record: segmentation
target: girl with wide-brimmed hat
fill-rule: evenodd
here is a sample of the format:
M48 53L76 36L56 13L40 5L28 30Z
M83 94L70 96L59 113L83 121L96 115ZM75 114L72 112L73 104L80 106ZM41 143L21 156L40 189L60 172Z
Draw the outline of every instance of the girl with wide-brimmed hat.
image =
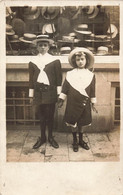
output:
M94 105L96 103L95 90L95 77L94 73L89 70L92 69L94 62L94 57L91 51L86 48L80 47L82 48L75 48L75 49L71 51L68 58L69 62L74 69L67 72L66 78L63 84L62 91L59 97L58 106L59 107L61 107L67 95L67 101L65 115L65 121L67 126L69 126L72 131L73 137L73 151L76 152L78 151L78 145L87 150L89 150L89 147L85 141L84 143L83 136L83 127L91 124L92 120L91 112L91 108L95 111L97 110L96 109ZM78 144L77 137L77 132L79 132L79 142Z

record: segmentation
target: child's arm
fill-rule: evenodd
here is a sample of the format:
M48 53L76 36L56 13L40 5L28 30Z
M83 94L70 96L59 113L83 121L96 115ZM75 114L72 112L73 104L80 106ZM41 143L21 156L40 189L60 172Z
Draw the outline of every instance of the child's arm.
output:
M34 89L33 77L34 73L33 66L31 62L29 62L29 93L30 103L34 102L33 101L34 91Z
M65 100L68 93L69 88L69 84L65 78L65 80L63 84L61 94L59 96L58 102L58 106L60 109L63 105L64 101Z
M94 75L91 85L91 102L92 110L97 113L98 113L97 109L95 107L96 100L95 93L95 84L96 82L95 75Z

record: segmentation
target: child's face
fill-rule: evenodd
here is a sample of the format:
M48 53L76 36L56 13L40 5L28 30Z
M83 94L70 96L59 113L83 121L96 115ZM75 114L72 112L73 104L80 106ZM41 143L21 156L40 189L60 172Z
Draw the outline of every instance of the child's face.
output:
M76 63L77 67L81 69L85 68L86 62L86 57L83 55L79 56L76 56Z
M48 52L49 48L49 43L44 41L45 42L40 42L37 44L37 48L39 52L39 53L44 54Z

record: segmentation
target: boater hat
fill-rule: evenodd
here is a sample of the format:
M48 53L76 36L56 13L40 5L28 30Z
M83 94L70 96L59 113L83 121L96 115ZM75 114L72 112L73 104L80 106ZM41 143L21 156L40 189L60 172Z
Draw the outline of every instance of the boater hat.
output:
M11 25L7 24L6 25L6 34L9 35L14 35L15 33Z
M81 47L78 47L76 48L70 52L69 57L68 55L68 60L72 67L73 66L75 69L76 65L77 64L73 64L73 60L72 59L75 54L79 52L83 52L86 56L86 59L89 59L87 61L86 68L91 69L93 67L94 61L94 55L93 54L89 49Z
M97 6L93 6L89 9L91 10L87 12L88 16L89 19L93 19L94 18L98 15L99 11L99 8ZM94 10L93 11L93 12L90 11Z
M108 47L102 46L101 46L97 48L97 53L95 54L100 56L103 55L107 55L108 53Z
M51 38L50 40L48 35L38 35L36 39L32 42L34 45L37 45L38 42L48 42L51 46L54 42Z
M79 24L74 30L75 32L81 35L90 35L92 33L89 29L88 31L88 25L86 24Z
M32 41L36 39L36 35L34 34L26 33L22 36L24 37L20 37L19 40L26 43L32 43Z
M113 38L115 38L118 33L118 29L117 28L114 24L110 24L110 26L107 31L107 32L109 36L111 32L112 39Z

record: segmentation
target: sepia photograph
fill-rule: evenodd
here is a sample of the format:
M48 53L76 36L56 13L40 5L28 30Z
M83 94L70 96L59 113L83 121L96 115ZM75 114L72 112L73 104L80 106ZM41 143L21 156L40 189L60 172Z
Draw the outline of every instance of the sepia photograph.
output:
M123 182L122 165L123 157L122 153L123 149L122 138L123 119L122 102L123 97L122 82L122 77L123 71L122 64L123 58L122 37L123 27L122 23L123 17L123 4L120 0L116 2L111 0L98 1L94 0L88 1L76 1L72 0L68 1L37 1L3 0L0 4L0 14L1 18L0 39L0 81L0 110L1 114L0 125L0 175L1 179L0 186L0 195L32 195L36 194L49 195L123 195Z
M6 7L6 54L7 58L6 71L6 111L7 139L7 161L22 162L49 162L94 161L119 161L120 142L120 91L119 64L118 60L120 44L119 39L120 34L119 19L119 6L86 5L88 6L35 7L31 6L17 7ZM14 55L16 57L14 62Z

